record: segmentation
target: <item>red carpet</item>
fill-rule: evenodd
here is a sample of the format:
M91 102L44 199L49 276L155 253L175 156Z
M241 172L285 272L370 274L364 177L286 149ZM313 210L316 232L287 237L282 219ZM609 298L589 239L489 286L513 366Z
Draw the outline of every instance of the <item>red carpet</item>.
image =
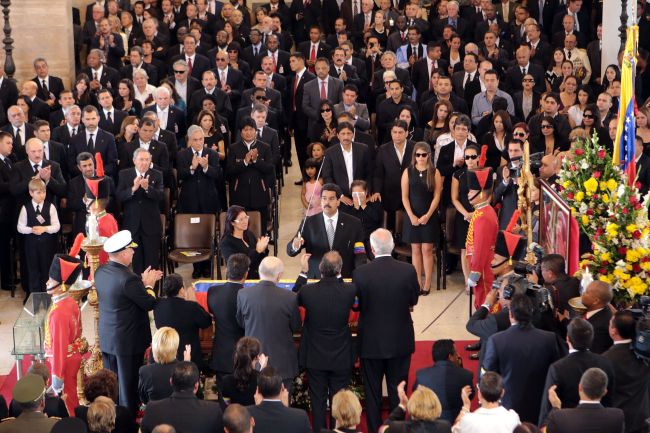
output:
M408 380L408 390L410 395L410 390L415 378L416 371L432 365L431 349L434 341L418 341L416 344L416 350L412 357ZM16 367L15 364L10 373L5 376L0 376L0 394L2 394L7 402L11 401L13 388L16 382ZM464 349L467 344L473 343L473 341L456 341L455 346L463 362L463 366L474 373L475 381L477 376L478 362L469 359L469 353ZM31 357L27 357L23 361L23 372L26 373L31 363ZM367 433L365 422L365 416L362 416L362 423L359 427L360 431ZM472 410L477 406L475 400L472 405ZM384 416L388 416L385 412Z

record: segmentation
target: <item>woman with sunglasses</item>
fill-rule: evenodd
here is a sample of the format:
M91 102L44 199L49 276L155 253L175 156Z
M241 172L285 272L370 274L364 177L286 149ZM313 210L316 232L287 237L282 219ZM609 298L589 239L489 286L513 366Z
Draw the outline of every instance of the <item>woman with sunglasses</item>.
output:
M466 239L470 220L474 209L470 203L468 198L469 190L466 174L468 170L472 170L478 167L479 149L476 145L468 145L464 151L464 155L465 165L454 172L451 185L451 196L452 204L456 209L452 246L461 250L461 263L464 276L466 281L469 275L469 270L466 261Z
M248 274L248 279L259 279L259 275L258 270L260 262L268 255L268 250L269 236L263 236L258 239L255 236L249 229L249 222L250 218L243 207L234 205L227 210L224 226L224 232L219 244L225 263L232 254L239 253L247 255L251 261Z
M491 128L482 138L481 143L488 145L486 166L492 167L496 171L497 168L503 165L507 162L507 145L512 138L512 124L510 116L506 110L498 110L493 114Z
M439 171L434 167L430 145L425 142L419 142L415 144L412 156L412 161L408 169L403 172L401 180L402 200L406 215L403 221L402 239L406 244L411 244L412 256L412 261L420 281L420 294L429 295L432 279L434 260L433 247L439 238L440 224L438 218L438 208L440 201L442 189L442 178ZM421 277L423 273L425 277L423 282Z
M240 55L241 51L242 51L240 43L236 42L232 42L227 46L227 50L229 62L229 66L237 70L241 71L244 76L246 84L247 83L251 82L252 77L250 64L241 58Z
M450 129L449 127L450 119L453 109L451 102L444 100L440 100L434 105L433 116L431 120L427 122L426 128L424 132L424 140L430 143L435 143L438 137L442 134L449 133Z
M515 116L520 119L527 121L534 115L536 114L540 99L540 94L534 90L535 80L531 74L526 74L522 79L522 90L514 93L513 96L513 102L515 106Z
M337 139L336 130L337 126L337 121L333 111L333 107L329 100L325 99L320 102L319 108L320 116L318 121L309 127L308 136L311 142L322 142L328 147L332 145L333 141Z
M513 126L513 138L518 139L524 142L528 140L530 132L527 123L523 122L519 122Z
M604 128L600 127L600 116L598 108L595 104L589 104L585 109L583 113L582 124L580 125L585 131L588 136L591 138L595 130L599 138L605 139L609 136L608 131L605 131Z
M570 107L567 111L567 115L571 128L574 128L578 125L582 124L582 119L583 113L588 104L592 102L592 95L588 87L580 85L577 92L577 100L575 104Z
M557 131L555 119L549 116L543 116L541 123L541 136L534 136L531 141L530 148L530 154L542 152L546 155L556 155L561 152L569 150L569 145L565 138L562 138Z
M418 142L423 140L423 130L417 126L417 119L411 108L405 107L400 110L398 117L398 120L402 120L406 122L408 127L407 134L407 140Z

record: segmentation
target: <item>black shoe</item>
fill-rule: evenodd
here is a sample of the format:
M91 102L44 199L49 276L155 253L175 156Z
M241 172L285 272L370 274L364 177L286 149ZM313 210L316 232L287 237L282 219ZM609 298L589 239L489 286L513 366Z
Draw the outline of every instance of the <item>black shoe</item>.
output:
M286 167L291 167L292 165L292 161L290 160L285 160L283 165Z
M298 186L302 186L303 184L303 180L299 180L295 182L294 181L294 185Z
M420 295L422 296L426 296L430 294L430 289L428 290L420 290Z
M470 351L479 351L481 347L481 345L480 341L477 342L473 344L470 344L465 347L465 350Z
M192 274L192 279L197 279L201 277L201 271L199 270L194 270Z
M472 360L478 360L479 358L479 354L477 353L472 353L471 355L470 353L469 359Z

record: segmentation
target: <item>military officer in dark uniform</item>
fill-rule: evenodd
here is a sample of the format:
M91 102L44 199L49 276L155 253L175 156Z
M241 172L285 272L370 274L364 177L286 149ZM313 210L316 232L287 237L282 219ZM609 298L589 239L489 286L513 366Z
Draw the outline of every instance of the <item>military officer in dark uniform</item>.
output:
M53 427L59 420L58 418L49 418L43 413L46 390L44 381L41 376L34 374L28 374L17 381L13 391L13 398L23 410L17 418L7 418L0 423L0 433L50 433Z
M156 306L156 299L153 287L162 276L162 271L147 268L140 277L129 269L137 246L132 240L131 232L123 230L110 237L104 244L104 250L109 256L109 262L98 269L95 274L95 283L100 301L99 333L104 367L116 373L119 381L119 404L127 407L135 414L139 404L137 387L139 368L142 364L145 351L152 341L148 312Z

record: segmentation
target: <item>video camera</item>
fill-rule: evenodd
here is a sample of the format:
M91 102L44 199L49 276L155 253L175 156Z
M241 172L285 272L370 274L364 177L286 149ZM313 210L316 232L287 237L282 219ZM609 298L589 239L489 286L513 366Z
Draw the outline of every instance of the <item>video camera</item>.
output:
M551 292L546 288L540 285L530 282L525 276L518 273L514 273L496 279L493 283L492 288L499 290L505 280L505 285L502 292L504 300L510 300L516 294L524 294L532 299L536 315L553 310L553 302Z
M544 250L542 246L536 243L532 243L529 248L535 256L535 260L536 264L533 265L525 262L519 261L514 262L513 267L514 272L520 275L535 274L537 277L539 282L543 285L543 281L541 269L541 262L544 255Z
M530 171L535 177L539 177L540 173L541 161L544 155L544 152L539 152L529 155L529 167ZM511 159L511 165L509 168L511 171L513 177L518 178L521 176L521 172L523 165L523 157Z
M643 361L646 365L650 365L650 296L640 296L639 301L640 309L634 309L630 310L636 319L636 334L631 346L637 358Z

